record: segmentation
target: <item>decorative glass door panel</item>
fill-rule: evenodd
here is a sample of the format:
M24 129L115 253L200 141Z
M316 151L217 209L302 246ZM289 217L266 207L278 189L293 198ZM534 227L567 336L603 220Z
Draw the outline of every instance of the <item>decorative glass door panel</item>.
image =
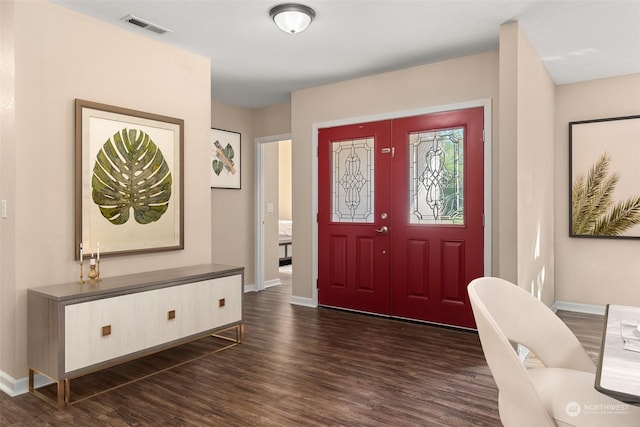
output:
M332 156L332 222L363 223L374 223L374 151L374 138L369 138L331 142Z
M410 224L436 224L459 225L464 224L464 127L457 127L449 129L410 133L408 138L410 158L409 163L409 199L410 203L409 220Z

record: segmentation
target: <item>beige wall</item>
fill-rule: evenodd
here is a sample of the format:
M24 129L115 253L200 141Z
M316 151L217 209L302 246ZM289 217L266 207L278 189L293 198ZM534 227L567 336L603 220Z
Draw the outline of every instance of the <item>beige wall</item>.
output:
M500 139L503 143L510 142L500 166L500 175L507 169L516 173L516 181L504 183L505 194L516 192L516 204L505 207L502 213L506 227L517 232L511 238L516 240L516 254L501 254L501 263L516 256L516 283L529 291L551 307L554 301L554 161L554 109L555 87L542 62L518 24L510 23L502 26L500 40L501 84Z
M500 208L494 215L494 223L498 222L502 236L501 243L497 249L497 259L498 269L501 277L514 283L518 281L517 268L517 202L517 144L518 70L518 64L519 32L518 25L514 23L500 26L499 74L500 72L499 108L493 110L498 112L498 127L499 140L497 146L494 142L494 156L498 161L494 168L494 200ZM494 276L499 275L494 271Z
M495 112L498 96L498 51L485 53L403 70L297 91L292 94L292 150L294 186L293 191L293 218L295 229L293 242L296 254L293 278L293 296L303 303L312 300L315 281L313 267L313 224L315 220L313 188L315 171L309 167L315 157L312 147L312 128L315 123L334 121L471 101L482 99L492 99ZM499 222L494 220L494 273L496 265L495 249L500 247L502 236ZM498 165L498 139L494 134L494 165ZM497 118L494 114L493 129L497 128ZM493 205L494 211L501 206Z
M252 111L252 122L253 128L256 138L284 135L291 133L291 103L285 103L258 109Z
M251 110L218 102L213 100L211 110L211 119L212 127L241 133L241 189L211 189L211 252L213 262L243 266L245 267L245 284L253 284L254 276L254 234L255 202L254 198L255 178L255 149Z
M10 218L3 220L2 269L0 292L3 302L0 370L10 377L3 385L11 387L11 379L23 378L26 374L26 289L34 287L77 280L78 269L74 254L74 99L79 98L184 119L185 250L153 254L103 258L102 275L109 276L211 262L209 185L208 166L202 159L208 157L208 136L210 125L210 63L209 59L168 46L150 37L140 36L46 2L2 1L2 44L13 39L15 51L15 103L2 116L3 138L1 142L3 182L14 183L15 192L3 184L3 198L8 197ZM15 116L15 136L11 135L11 115ZM5 243L4 236L16 236L14 241ZM13 7L15 15L4 15ZM4 304L14 309L4 310Z
M556 229L555 233L556 247L556 296L557 301L604 306L606 303L629 305L640 305L640 290L639 286L640 266L638 259L640 241L634 240L569 238L569 161L568 122L575 121L636 115L640 114L640 74L624 76L560 86L557 89L556 105L555 148L555 182L556 204L555 215Z
M245 266L245 285L250 286L255 284L255 166L256 139L261 138L289 134L291 121L291 104L288 103L252 110L211 100L211 127L223 129L241 133L241 190L219 189L211 189L211 228L212 232L211 249L213 262Z
M15 224L16 218L14 205L16 192L15 176L16 172L15 103L15 59L14 26L14 2L0 1L0 198L9 201L9 218L0 218L0 389L7 390L13 387L11 375L17 376L16 363L17 352L15 351L16 335L16 312L15 247L16 243L15 234Z
M279 175L279 219L286 220L292 220L292 162L291 151L292 141L289 140L279 142L279 167L278 171Z

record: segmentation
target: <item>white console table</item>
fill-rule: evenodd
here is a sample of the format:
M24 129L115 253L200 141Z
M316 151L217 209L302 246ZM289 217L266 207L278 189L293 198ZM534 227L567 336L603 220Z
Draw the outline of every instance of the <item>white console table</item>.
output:
M29 391L46 399L34 386L34 375L39 373L57 382L57 408L63 408L71 403L71 379L230 329L235 329L235 338L225 338L235 345L241 342L243 330L242 305L244 268L212 264L162 270L116 277L108 277L95 284L68 283L28 289L28 349Z

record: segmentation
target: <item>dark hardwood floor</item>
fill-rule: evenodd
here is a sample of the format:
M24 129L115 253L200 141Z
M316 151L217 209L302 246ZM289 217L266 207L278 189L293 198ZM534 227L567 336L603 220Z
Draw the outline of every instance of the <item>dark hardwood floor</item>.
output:
M321 308L316 309L290 305L290 276L284 275L284 284L259 293L245 294L245 339L242 344L78 402L65 410L59 411L29 393L12 398L0 392L0 425L5 426L157 426L499 426L496 386L486 365L476 333ZM213 339L206 339L115 368L71 381L73 398L77 399L192 356L199 355L216 344ZM602 320L599 316L563 312L561 316L577 334L594 359L598 353Z

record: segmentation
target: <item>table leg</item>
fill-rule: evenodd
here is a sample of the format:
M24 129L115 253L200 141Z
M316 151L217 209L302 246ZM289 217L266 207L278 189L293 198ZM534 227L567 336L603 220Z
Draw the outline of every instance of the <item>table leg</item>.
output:
M29 392L33 393L34 389L34 381L35 373L33 369L29 368L28 373L28 380Z
M63 409L66 405L65 390L64 383L65 385L65 380L61 380L57 381L57 405L58 409Z

